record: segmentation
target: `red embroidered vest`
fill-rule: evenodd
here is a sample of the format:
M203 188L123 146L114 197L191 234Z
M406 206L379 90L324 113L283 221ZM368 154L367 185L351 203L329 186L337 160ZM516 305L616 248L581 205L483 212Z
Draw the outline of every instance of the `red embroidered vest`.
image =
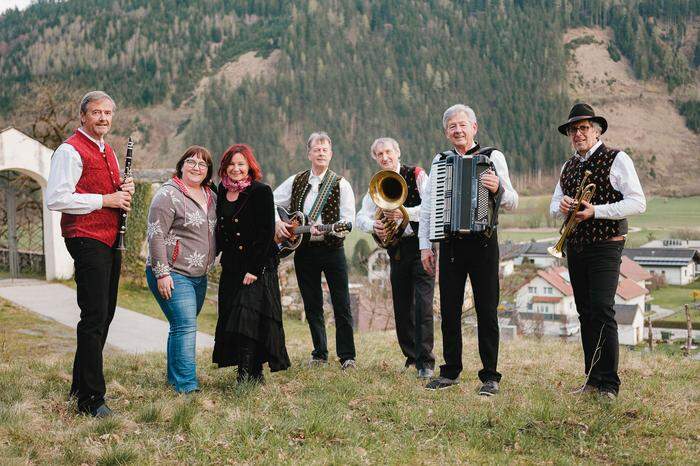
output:
M119 169L116 157L111 147L105 143L105 153L100 152L99 147L81 132L77 131L64 142L74 147L81 157L83 166L81 175L74 192L82 194L110 194L115 192L119 189L120 181ZM83 237L95 239L111 247L116 239L119 226L119 210L112 208L103 208L87 214L79 215L63 213L61 220L62 235L66 238Z

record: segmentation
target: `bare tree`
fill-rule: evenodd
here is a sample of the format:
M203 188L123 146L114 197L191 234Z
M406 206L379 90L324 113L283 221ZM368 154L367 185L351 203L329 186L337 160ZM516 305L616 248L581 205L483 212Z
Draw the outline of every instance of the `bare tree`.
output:
M78 104L82 94L77 90L60 83L43 81L31 84L29 91L19 98L12 117L15 125L43 144L52 149L56 149L66 138L79 123L79 113Z

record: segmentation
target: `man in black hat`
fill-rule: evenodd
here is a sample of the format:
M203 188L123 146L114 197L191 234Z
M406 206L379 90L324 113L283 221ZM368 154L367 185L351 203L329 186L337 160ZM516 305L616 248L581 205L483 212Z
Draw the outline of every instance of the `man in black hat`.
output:
M620 382L617 372L619 347L614 307L622 252L628 227L626 217L642 213L646 210L646 200L631 158L623 151L607 147L600 139L608 125L604 117L596 116L592 106L578 102L572 108L567 121L558 127L559 132L569 137L574 150L573 155L565 162L550 205L550 215L565 218L576 205L574 197L586 171L591 172L587 182L597 185L590 202L581 201L580 209L575 215L578 223L566 240L566 252L569 274L581 327L581 335L585 361L586 382L574 393L598 392L609 399L617 398Z

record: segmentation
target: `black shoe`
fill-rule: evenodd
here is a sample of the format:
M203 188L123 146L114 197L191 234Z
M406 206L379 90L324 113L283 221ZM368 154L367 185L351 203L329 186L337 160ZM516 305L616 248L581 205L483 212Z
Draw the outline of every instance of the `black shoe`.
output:
M328 363L327 359L312 357L309 362L309 367L320 367L328 364Z
M569 394L574 395L581 395L585 394L598 393L598 389L595 385L586 384L573 390L569 392Z
M425 387L426 389L431 390L440 390L452 387L458 384L458 381L455 379L451 379L444 377L439 377L431 380Z
M618 395L618 394L612 390L608 389L600 389L598 392L600 396L608 400L615 401Z
M485 381L479 391L479 395L484 396L491 396L495 395L499 393L499 383L495 381Z
M103 404L98 407L88 410L86 413L96 418L106 418L114 415L113 411L105 404Z
M356 369L356 361L353 359L346 359L341 365L341 370Z

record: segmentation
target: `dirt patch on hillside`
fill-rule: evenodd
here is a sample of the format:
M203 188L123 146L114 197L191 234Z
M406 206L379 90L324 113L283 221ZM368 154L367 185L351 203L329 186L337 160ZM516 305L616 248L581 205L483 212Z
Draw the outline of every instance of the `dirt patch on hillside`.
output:
M592 36L594 42L577 46L573 51L568 67L569 94L572 100L579 100L591 103L599 114L606 117L610 126L603 138L609 145L623 149L632 156L646 192L670 195L690 195L700 193L700 165L697 160L700 146L700 137L689 130L674 104L674 99L663 82L656 80L642 82L635 79L629 63L624 57L618 62L613 61L607 49L612 37L612 31L596 28L577 28L569 31L564 37L564 42L568 43L577 38Z
M266 58L257 56L255 51L247 52L231 62L227 63L214 73L200 80L191 98L185 101L177 108L173 108L168 102L140 110L127 108L120 111L118 117L126 127L133 128L132 136L136 142L138 155L134 160L134 166L141 168L158 168L172 166L187 146L201 142L185 140L183 129L202 104L201 97L212 84L223 80L227 87L234 88L240 86L245 79L265 78L273 75L275 66L281 57L281 51L275 50ZM113 139L115 148L126 146L126 137L115 135Z

